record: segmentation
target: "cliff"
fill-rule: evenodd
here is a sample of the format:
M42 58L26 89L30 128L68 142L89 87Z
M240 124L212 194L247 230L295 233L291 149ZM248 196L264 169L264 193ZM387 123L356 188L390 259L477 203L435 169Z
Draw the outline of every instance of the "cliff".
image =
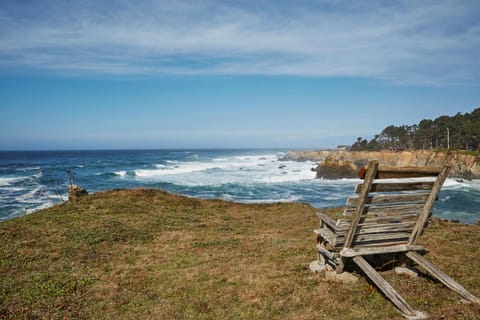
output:
M350 161L359 167L367 163L371 160L378 160L381 165L396 166L439 166L444 164L448 164L452 165L450 176L471 179L480 179L480 157L453 152L423 151L403 151L399 152L389 151L356 151L334 150L325 150L323 151L293 151L286 154L282 159L297 161L309 161L322 162L328 158L332 158L344 161Z

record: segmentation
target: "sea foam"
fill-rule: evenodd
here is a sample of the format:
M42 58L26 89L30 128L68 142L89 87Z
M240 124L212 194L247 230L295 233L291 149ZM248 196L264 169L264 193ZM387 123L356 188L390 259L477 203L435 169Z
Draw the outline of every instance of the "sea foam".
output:
M28 178L29 177L0 177L0 186L7 186L13 184L17 182L20 182Z
M315 173L311 171L311 163L289 162L279 162L277 155L267 154L264 155L222 157L218 157L201 161L165 161L165 164L157 164L153 169L136 169L135 174L137 179L172 183L177 185L194 186L216 186L228 184L260 184L283 183L315 179Z

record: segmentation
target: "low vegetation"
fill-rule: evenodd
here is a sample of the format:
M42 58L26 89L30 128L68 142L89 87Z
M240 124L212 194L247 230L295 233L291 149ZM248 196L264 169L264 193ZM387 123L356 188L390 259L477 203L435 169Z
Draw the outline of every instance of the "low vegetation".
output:
M74 202L70 201L49 209L0 224L0 318L7 319L384 319L403 319L386 299L362 277L353 285L328 282L320 275L311 273L308 266L315 257L315 239L312 231L318 224L314 208L304 204L283 204L247 205L214 200L202 200L173 195L155 190L117 190L89 195ZM435 221L421 240L430 248L429 258L474 294L480 297L480 276L477 271L480 260L480 225L466 225ZM414 307L430 313L433 319L480 319L480 307L463 303L456 294L425 275L416 279L399 276L387 270L382 273Z

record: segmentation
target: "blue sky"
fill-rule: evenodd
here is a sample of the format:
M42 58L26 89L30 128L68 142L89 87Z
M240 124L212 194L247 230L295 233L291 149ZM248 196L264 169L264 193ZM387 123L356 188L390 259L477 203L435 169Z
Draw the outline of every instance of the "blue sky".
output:
M0 6L0 150L37 149L166 148L284 147L291 148L322 148L353 143L358 136L370 138L388 125L414 124L423 119L469 112L480 105L480 1L414 1L140 1L66 1L44 0L15 1L3 0Z

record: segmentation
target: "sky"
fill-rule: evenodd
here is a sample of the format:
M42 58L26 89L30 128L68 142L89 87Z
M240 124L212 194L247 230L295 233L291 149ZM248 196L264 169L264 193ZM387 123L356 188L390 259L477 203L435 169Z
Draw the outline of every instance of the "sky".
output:
M113 1L2 0L0 4L0 150L119 149L196 148L330 148L342 144L353 144L358 136L370 139L388 125L414 124L423 119L472 111L480 106L480 6L479 0L370 1L302 0L209 1L117 0Z

